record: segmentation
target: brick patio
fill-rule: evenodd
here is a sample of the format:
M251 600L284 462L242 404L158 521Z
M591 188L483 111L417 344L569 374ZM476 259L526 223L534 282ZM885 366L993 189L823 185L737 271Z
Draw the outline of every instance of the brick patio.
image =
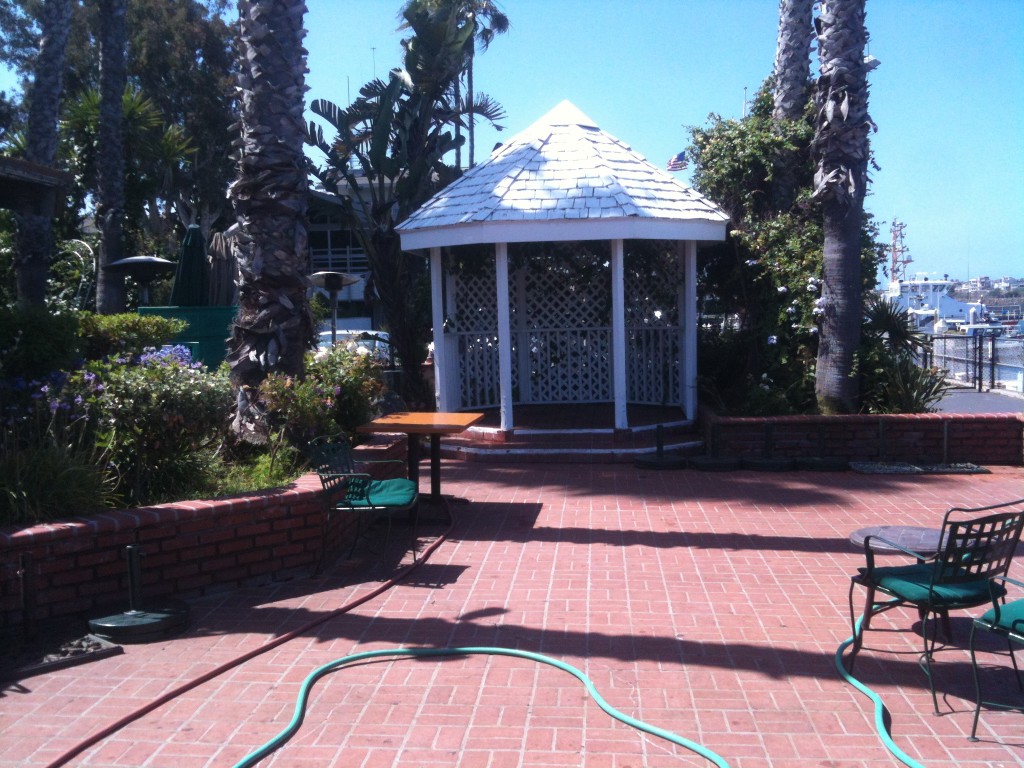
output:
M230 766L275 735L290 720L300 683L313 668L349 653L399 646L505 646L549 655L584 670L612 707L704 745L736 768L821 765L861 768L899 765L875 733L871 702L837 676L833 654L850 633L846 609L849 575L864 558L847 541L853 528L883 524L935 525L950 505L979 506L1024 497L1024 469L995 466L991 475L868 475L852 473L650 471L623 464L492 464L445 461L443 472L455 522L446 540L401 584L345 614L333 616L297 637L156 709L75 758L71 766ZM303 727L289 744L260 764L284 766L707 766L707 759L612 720L589 699L579 682L563 672L516 658L472 656L445 660L369 662L328 675L316 685ZM167 641L125 646L125 654L6 684L0 699L0 766L46 766L81 740L175 687L267 641L326 616L396 573L403 535L392 535L388 550L377 536L321 574L192 600L193 621L187 634ZM880 695L891 712L893 739L912 758L931 768L1024 765L1024 714L983 711L977 745L966 741L972 714L967 613L953 617L954 642L935 662L943 715L933 716L926 680L915 665L920 638L914 611L896 610L878 618L857 663L857 676ZM447 528L441 509L422 511L422 547ZM1016 697L1005 658L993 657L992 684ZM1024 576L1020 561L1010 575Z

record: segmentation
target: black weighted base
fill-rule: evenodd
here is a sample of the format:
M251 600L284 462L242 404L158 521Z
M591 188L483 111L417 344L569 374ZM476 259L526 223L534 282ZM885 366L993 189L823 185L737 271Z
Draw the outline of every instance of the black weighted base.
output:
M130 610L120 614L92 620L88 622L91 631L98 636L116 643L140 643L162 639L182 631L187 627L189 620L189 609L186 604L173 600L169 600L159 605L139 610Z

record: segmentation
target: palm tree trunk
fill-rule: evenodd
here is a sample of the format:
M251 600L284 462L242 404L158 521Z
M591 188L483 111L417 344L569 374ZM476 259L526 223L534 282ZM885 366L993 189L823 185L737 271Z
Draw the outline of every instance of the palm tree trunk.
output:
M774 68L774 103L773 118L777 120L798 120L802 118L806 105L810 75L810 51L814 33L812 12L814 0L780 0L779 13L779 27Z
M821 72L815 97L818 111L814 148L818 161L814 195L823 202L824 232L824 265L820 335L816 374L816 395L821 413L852 413L859 408L858 380L854 374L855 355L859 344L862 313L861 230L869 153L868 134L871 124L867 109L868 97L867 72L876 65L863 59L868 36L865 25L865 0L823 0L816 22Z
M475 99L474 90L474 73L475 41L471 43L466 74L467 78L467 101L469 117L468 139L469 168L475 167L475 116L473 107Z
M821 317L815 385L819 411L824 414L845 414L858 412L859 404L858 378L854 375L855 356L859 345L863 310L860 244L861 240L862 208L842 204L830 199L823 204L824 238L822 294L825 312Z
M54 165L58 136L58 121L63 88L63 76L66 45L69 33L72 7L71 0L47 0L42 7L40 20L42 35L30 95L25 158L29 161L47 166ZM18 305L23 306L43 306L45 302L49 264L53 256L55 239L53 226L56 204L56 191L50 188L32 205L27 205L16 211L18 228L15 264Z
M810 74L810 50L813 37L813 0L780 0L779 13L779 27L774 72L774 98L773 119L777 122L802 120L807 103ZM795 152L780 152L775 160L772 188L772 197L776 210L787 211L794 202L797 183L794 165L797 161Z
M108 265L123 258L123 229L125 186L125 163L123 117L123 99L127 81L126 66L127 33L126 22L126 0L100 0L100 84L101 96L98 138L98 172L96 218L101 234L101 245L97 279L97 311L103 315L125 311L126 303L124 278L121 273L107 269Z
M313 324L306 297L309 284L306 223L307 179L303 149L305 133L304 107L306 52L303 47L305 3L301 0L239 0L239 17L241 116L239 124L237 177L229 189L238 228L231 247L240 275L239 308L229 341L228 361L236 394L235 431L258 442L266 436L258 408L256 389L270 371L302 376L304 352L313 344Z
M456 77L454 83L454 95L455 103L457 110L461 105L462 98L461 83L461 77ZM461 142L457 144L455 152L455 167L461 171L462 163L462 145ZM462 135L462 131L461 120L456 120L454 130L457 143ZM472 127L472 122L469 128L470 163L472 164L472 144L473 140ZM469 97L472 98L471 91Z

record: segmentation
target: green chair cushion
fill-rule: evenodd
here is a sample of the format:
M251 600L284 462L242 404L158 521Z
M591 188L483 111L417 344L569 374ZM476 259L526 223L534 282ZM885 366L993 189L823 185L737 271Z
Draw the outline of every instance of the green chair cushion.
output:
M408 507L415 502L418 493L415 482L402 478L385 479L370 482L366 498L347 498L346 503L354 507Z
M985 578L960 583L942 584L931 587L932 574L935 567L932 563L875 568L870 575L870 580L878 588L902 600L917 604L930 604L934 607L949 607L958 606L969 607L979 605L991 599L989 579Z
M998 624L995 620L995 609L990 609L975 621L987 629L994 629L1010 636L1017 643L1024 644L1024 599L1013 601L1001 606Z

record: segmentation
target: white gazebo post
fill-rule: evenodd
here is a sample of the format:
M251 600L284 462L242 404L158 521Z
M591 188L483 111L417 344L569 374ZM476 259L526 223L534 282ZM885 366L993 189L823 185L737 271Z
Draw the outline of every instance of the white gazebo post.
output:
M516 309L516 326L514 330L516 337L517 365L519 398L521 402L532 402L532 391L530 353L530 341L528 333L528 320L525 308L527 304L527 297L526 274L524 270L517 270L513 296Z
M448 393L451 389L447 386L449 375L445 345L444 330L444 307L443 298L444 278L440 246L434 246L430 250L432 317L434 389L436 406L439 411L450 411L453 405L448 402Z
M510 312L507 242L495 243L495 260L496 274L499 369L500 411L500 429L507 433L513 430L512 383Z
M682 314L684 331L682 360L683 410L687 419L692 420L696 419L697 395L697 316L696 293L697 272L696 263L696 241L686 240L684 247L684 310Z
M615 238L611 243L612 341L612 361L614 412L614 427L618 430L628 430L627 404L628 400L626 364L625 304L624 297L624 240Z

